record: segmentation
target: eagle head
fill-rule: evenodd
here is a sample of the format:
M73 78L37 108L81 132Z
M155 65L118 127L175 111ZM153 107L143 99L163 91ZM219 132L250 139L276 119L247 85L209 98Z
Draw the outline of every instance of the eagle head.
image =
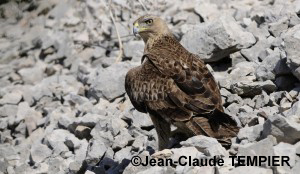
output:
M136 37L137 34L141 36L146 43L149 38L161 35L167 35L171 34L171 33L165 21L160 18L156 16L150 15L146 15L139 17L133 24L133 33Z

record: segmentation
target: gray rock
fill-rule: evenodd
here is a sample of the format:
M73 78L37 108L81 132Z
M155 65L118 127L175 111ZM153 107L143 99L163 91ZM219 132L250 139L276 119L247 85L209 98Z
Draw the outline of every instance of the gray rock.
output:
M3 117L11 117L9 118L15 117L16 113L17 115L18 106L14 105L13 105L5 104L7 105L2 105L4 106L0 107L0 116Z
M4 159L5 160L10 164L14 164L20 159L20 155L19 157L18 152L15 147L11 145L6 143L7 144L0 144L0 159Z
M77 117L76 119L71 115L70 114L69 118L60 118L59 122L61 125L65 125L71 132L75 132L75 130L79 125L91 128L94 128L97 123L101 120L102 121L107 119L107 117L102 115L88 113L81 117Z
M132 145L132 149L133 151L137 151L138 152L143 150L144 148L145 143L146 145L147 137L145 136L139 135L141 136L139 136L134 139L134 141Z
M33 130L37 128L38 121L39 122L42 118L42 114L39 112L38 112L32 108L30 108L29 104L26 102L21 102L18 106L18 110L15 121L17 123L23 120L25 121L26 128L28 133L31 134Z
M260 137L261 136L261 132L263 129L263 125L254 125L256 126L246 127L241 128L237 136L239 140L245 140L245 139L249 141L247 142L253 142L257 141Z
M254 44L256 41L254 37L251 33L245 32L242 29L236 22L234 18L230 16L221 16L220 18L208 23L204 26L200 25L195 27L186 33L184 35L181 41L184 47L191 52L199 55L201 59L207 62L217 61L229 55L234 52L243 48L247 48Z
M39 143L35 143L31 148L30 152L30 156L33 162L36 163L40 163L42 162L52 154L52 152L46 145Z
M272 81L268 80L267 81L261 82L256 82L246 81L236 82L231 85L231 88L232 92L241 96L244 96L253 97L256 95L261 94L262 90L264 90L268 92L268 93L273 92L276 90L276 86L275 85Z
M231 54L230 53L230 57L232 61L232 66L237 66L235 65L241 62L245 62L246 60L242 55L240 52L236 52Z
M236 168L235 168L229 172L231 173L229 174L241 174L239 173L252 174L254 173L259 174L271 174L273 173L272 169L268 169L254 166L241 166Z
M269 118L264 124L263 132L262 134L262 138L266 137L269 135L273 135L277 140L277 142L286 142L292 144L296 143L300 138L300 125L291 120L288 119L280 115L276 115L269 117Z
M284 111L284 115L289 116L287 117L294 115L298 115L300 112L300 101L297 102L293 104L291 109L290 109L285 112Z
M288 30L285 34L283 39L284 39L285 44L284 45L284 50L286 51L287 55L287 64L288 66L291 70L295 77L297 77L300 81L300 57L299 52L295 47L295 45L299 45L300 43L300 24L288 29Z
M198 159L203 158L207 158L204 154L197 149L197 147L183 147L179 148L175 148L171 149L171 155L169 156L168 152L162 157L158 156L155 158L170 158L174 161L176 161L182 156L191 156L192 159L196 158ZM186 159L182 159L183 162L188 162L188 160ZM158 152L154 154L153 153L152 157L155 157L155 154L160 153ZM214 156L209 156L212 157Z
M75 173L79 171L82 166L82 163L81 163L77 161L73 161L75 162L71 162L69 166L69 169L71 173Z
M134 140L134 138L129 134L127 129L123 129L120 133L120 134L115 137L113 146L111 147L114 149L121 149L126 146L131 142L131 144Z
M233 103L229 105L226 109L230 114L231 115L237 115L239 111L239 107L242 105L235 103Z
M283 17L283 18L273 23L269 24L269 30L272 35L276 37L279 37L281 33L288 29L289 21L290 20L286 17Z
M300 161L297 161L297 162L293 168L292 167L291 173L295 174L298 173L299 169L300 171Z
M153 126L153 124L149 115L147 114L141 113L136 110L135 109L132 113L131 117L134 125L136 125L138 127L148 127Z
M4 173L7 172L7 167L9 166L8 162L4 160L0 160L0 172Z
M268 30L268 26L259 26L258 28L257 23L258 22L252 21L248 27L245 29L250 32L257 38L259 39L257 40L263 40L270 36L270 32Z
M270 47L272 45L270 44L269 44L267 39L261 39L260 41L259 39L255 45L251 47L246 49L242 49L241 52L242 55L248 60L254 62L258 62L258 58L261 52Z
M195 166L177 166L176 169L175 173L178 174L183 174L187 173L192 174L202 173L209 174L214 174L216 170L216 168L211 166L200 166L202 167L197 166L193 167Z
M296 150L294 146L286 143L285 143L282 142L275 146L274 147L274 155L279 156L287 156L289 157L289 161L288 162L290 166L286 165L280 165L275 167L275 171L278 173L291 173L291 168L295 166L296 156Z
M228 152L225 149L215 138L207 137L202 135L198 135L190 138L187 140L180 143L182 146L187 147L195 147L201 152L208 156L221 156L225 157L228 156Z
M44 73L45 69L46 68L44 63L38 62L34 67L30 68L24 68L18 71L18 72L21 76L23 81L27 84L36 84L41 81L42 81L44 77ZM34 76L31 74L35 74Z
M106 143L107 146L111 146L114 139L113 136L111 129L111 122L109 125L109 122L98 122L94 128L92 129L91 134L93 138L97 140L101 140L102 142Z
M124 55L127 57L129 57L133 59L130 61L141 62L141 59L143 55L144 49L144 42L142 41L131 41L124 44Z
M65 142L68 141L67 137L70 136L75 136L66 130L61 129L57 129L55 130L54 130L50 133L46 135L45 139L47 143L48 146L53 149L53 153L54 155L64 153L69 151L68 147L66 146Z
M139 172L139 174L164 174L175 173L175 169L170 166L166 167L165 167L156 166L152 167L143 171Z
M8 93L1 98L0 101L0 105L9 104L15 104L15 105L19 103L21 101L22 97L22 92L18 90L14 91L10 92L12 93Z
M274 70L276 66L280 60L280 50L277 48L275 48L274 51L273 51L263 60L261 65L256 69L256 73L255 74L257 79L261 81L272 80L276 79L275 78L275 75Z
M200 1L201 3L198 2L197 5L195 5L194 9L196 13L202 17L204 21L209 21L216 18L220 15L219 13L218 6L216 4L203 1Z
M273 146L276 145L276 139L272 136L268 136L267 138L260 141L256 143L251 143L244 145L239 146L238 152L237 156L273 156L274 154Z
M56 8L54 8L49 12L49 16L52 18L57 19L55 20L60 19L63 17L70 7L69 7L68 3L65 2L65 1L61 1L54 7Z
M141 165L137 166L134 166L130 163L125 169L123 173L126 174L128 174L137 173L148 169L152 167L149 165L145 166ZM146 155L147 156L149 157L150 155L148 151L143 151L142 153L138 155L142 160L143 161L147 160L146 159Z
M123 159L129 159L130 161L131 157L131 151L132 147L130 146L126 146L128 147L123 148L115 153L114 159L117 161L121 162Z
M107 147L104 142L100 139L92 139L90 142L90 144L87 152L86 161L89 165L96 165L100 160L103 156L107 150Z
M125 76L128 70L133 67L133 65L128 63L129 62L122 62L114 64L113 65L109 67L104 69L100 69L97 76L93 78L91 86L89 93L89 95L95 97L96 99L103 98L110 100L115 99L115 98L120 96L125 93L125 89L124 85L125 81Z
M254 108L257 109L261 108L265 106L269 103L270 98L269 97L265 91L262 91L262 94L260 95L255 96L253 99L253 100L255 103L255 104Z

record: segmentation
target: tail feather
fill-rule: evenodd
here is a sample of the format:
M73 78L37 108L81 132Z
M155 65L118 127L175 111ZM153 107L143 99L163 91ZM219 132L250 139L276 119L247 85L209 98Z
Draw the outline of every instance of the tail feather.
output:
M203 135L213 137L217 139L224 147L230 147L231 144L230 139L236 136L240 128L237 126L237 122L229 115L223 112L219 111L215 111L212 115L206 116L201 115L197 115L191 118L186 124L187 127L196 135Z

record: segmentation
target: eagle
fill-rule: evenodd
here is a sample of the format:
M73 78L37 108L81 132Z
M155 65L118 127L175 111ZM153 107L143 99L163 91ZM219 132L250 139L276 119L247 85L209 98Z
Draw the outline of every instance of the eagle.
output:
M141 61L141 65L133 68L128 71L125 78L125 89L128 96L135 109L140 112L149 114L156 130L158 137L158 145L159 151L169 147L169 140L172 135L171 129L171 125L177 126L177 131L184 133L185 136L190 137L197 135L202 135L216 138L224 147L230 147L232 138L236 136L239 130L237 123L232 117L224 112L219 88L214 78L202 60L198 56L187 51L176 39L168 27L165 21L157 16L149 15L145 15L137 19L133 24L133 31L134 35L140 35L145 44L144 52Z

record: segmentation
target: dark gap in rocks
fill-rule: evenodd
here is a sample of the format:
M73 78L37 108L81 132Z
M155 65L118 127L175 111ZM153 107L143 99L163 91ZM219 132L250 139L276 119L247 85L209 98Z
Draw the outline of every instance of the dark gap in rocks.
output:
M125 61L131 61L132 59L132 57L123 57L122 60Z
M232 68L232 59L229 57L225 57L227 58L224 58L216 62L212 62L208 63L212 68L215 72L222 72L227 71L231 66Z
M143 130L150 131L153 129L154 129L154 125L149 125L151 126L141 126L142 131Z
M35 162L33 160L31 154L29 157L29 161L28 162L29 166L31 166L31 167L35 165Z
M28 57L28 54L27 53L29 52L25 51L21 51L19 54L20 57Z
M123 148L117 147L112 149L114 152L115 153L122 149Z
M42 109L42 113L41 113L43 117L46 117L48 115L48 111L46 109ZM35 101L34 99L35 102L33 103L37 103L36 99Z
M146 152L147 150L151 156L153 153L154 155L155 151L151 146L147 146L146 148Z
M272 32L268 30L268 31L270 35L270 36L268 37L273 36L275 39L276 37Z
M60 101L62 105L63 104L65 100L64 99L63 97L60 97Z
M200 19L200 23L204 23L205 22L203 17L199 14L194 11L196 10L193 11L195 15L196 14Z
M134 140L134 139L127 142L129 143L125 146L131 146L133 144Z
M125 94L126 93L122 94L121 95L114 98L110 100L106 99L107 100L111 103L115 101L117 99L123 97L124 99L120 100L122 101L126 101L125 100Z
M4 4L9 2L9 0L1 0L0 3L0 5Z
M125 117L120 118L127 123L128 127L131 127L132 125L133 120L131 118Z

